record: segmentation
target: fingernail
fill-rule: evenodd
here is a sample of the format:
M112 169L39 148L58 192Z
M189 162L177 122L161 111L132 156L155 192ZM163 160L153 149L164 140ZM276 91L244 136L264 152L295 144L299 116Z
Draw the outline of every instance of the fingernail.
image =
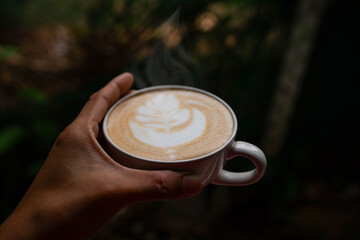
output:
M202 187L202 185L201 180L199 176L194 174L190 174L192 175L186 175L182 177L182 190L183 190L182 194L184 198L188 198L196 195L201 191Z

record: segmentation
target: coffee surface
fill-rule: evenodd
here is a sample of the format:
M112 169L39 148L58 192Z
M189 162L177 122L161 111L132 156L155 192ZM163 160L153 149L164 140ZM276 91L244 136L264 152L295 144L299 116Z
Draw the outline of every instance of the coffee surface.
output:
M224 145L231 136L233 129L233 119L231 114L227 108L220 102L209 96L195 91L187 90L168 89L166 90L157 90L142 93L129 98L116 106L110 114L107 121L107 128L108 134L112 141L124 151L136 156L148 159L166 161L172 161L189 159L199 157L212 152Z

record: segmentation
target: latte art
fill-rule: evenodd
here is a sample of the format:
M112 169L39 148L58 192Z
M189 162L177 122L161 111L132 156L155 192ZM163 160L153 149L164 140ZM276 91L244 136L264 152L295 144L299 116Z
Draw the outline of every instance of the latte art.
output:
M179 100L172 94L160 94L149 100L145 104L137 108L135 119L130 120L129 124L131 131L138 140L155 147L167 148L171 154L171 148L175 147L182 144L188 143L193 140L202 135L205 129L206 123L206 119L205 115L194 107L181 106ZM170 159L175 159L174 155L170 154Z
M219 148L230 138L233 127L233 122L231 114L223 104L207 95L187 90L159 90L140 94L130 98L119 104L111 113L108 119L107 125L108 133L113 142L126 152L141 157L149 159L167 161L189 159L205 155Z

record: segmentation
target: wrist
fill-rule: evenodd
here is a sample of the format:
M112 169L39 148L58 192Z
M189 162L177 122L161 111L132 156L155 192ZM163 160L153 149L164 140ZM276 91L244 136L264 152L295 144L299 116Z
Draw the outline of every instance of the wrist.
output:
M107 211L108 204L103 203L97 199L87 196L85 201L84 196L80 197L76 194L66 193L59 194L51 191L39 195L33 192L26 194L21 202L15 210L9 217L0 227L0 239L15 240L33 240L50 239L54 240L61 239L73 240L87 239L94 234L110 220L115 211Z
M39 239L39 227L35 225L37 225L35 210L35 206L31 208L27 209L22 209L19 203L19 205L15 210L0 226L0 239L14 240L18 240L27 239L25 240Z
M0 239L15 240L24 240L59 239L73 239L71 238L64 237L64 233L69 233L69 228L72 225L67 221L71 218L65 214L71 211L71 209L66 209L66 201L63 201L58 198L54 197L50 193L39 195L32 193L31 194L27 193L14 211L5 221L0 227Z

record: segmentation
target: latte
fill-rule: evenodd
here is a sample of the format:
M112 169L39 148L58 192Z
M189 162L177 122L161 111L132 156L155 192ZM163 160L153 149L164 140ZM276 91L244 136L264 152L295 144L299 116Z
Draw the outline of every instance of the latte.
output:
M225 105L210 96L196 91L180 89L161 89L137 94L119 103L111 112L107 120L107 132L111 140L120 148L126 152L139 157L147 159L165 161L172 161L190 159L206 155L220 148L228 141L232 134L234 125L232 115Z

